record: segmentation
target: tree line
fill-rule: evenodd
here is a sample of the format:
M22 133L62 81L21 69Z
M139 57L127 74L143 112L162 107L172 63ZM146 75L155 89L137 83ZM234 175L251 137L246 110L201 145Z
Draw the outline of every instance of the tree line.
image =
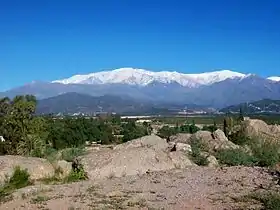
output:
M139 125L133 120L122 121L119 116L110 117L103 119L99 119L76 117L54 118L50 116L36 116L35 114L37 103L36 97L29 95L25 95L23 96L17 96L13 99L5 98L0 99L0 135L6 140L0 143L0 154L21 155L44 157L49 150L61 150L67 148L80 147L84 146L87 142L96 142L103 144L122 143L148 134L152 131L148 124Z

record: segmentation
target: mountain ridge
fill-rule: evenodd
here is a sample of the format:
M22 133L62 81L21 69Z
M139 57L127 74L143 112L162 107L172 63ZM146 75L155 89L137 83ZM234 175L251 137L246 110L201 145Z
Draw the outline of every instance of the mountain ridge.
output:
M180 73L175 71L160 71L156 72L143 69L129 68L120 68L115 70L107 71L103 71L81 75L75 75L71 77L64 79L52 81L52 83L73 84L113 84L117 83L133 85L146 86L151 83L155 82L159 82L168 84L174 82L176 82L181 85L185 87L196 87L202 85L209 85L230 78L243 78L247 75L241 73L228 70L224 70L208 72L193 74Z
M171 105L166 105L162 106L150 103L143 102L137 101L131 98L127 97L123 97L111 95L95 96L84 94L72 92L61 94L56 96L44 99L38 101L36 112L38 114L60 114L58 113L67 114L74 114L81 113L89 115L93 115L94 113L105 112L111 113L114 112L118 114L148 114L171 113L168 109Z
M226 107L220 110L220 112L229 113L227 112L233 113L237 113L241 110L240 109L246 114L250 114L267 113L276 113L280 114L280 100L264 99L256 101L251 102L243 103Z
M200 74L196 77L192 73L193 78L186 77L188 81L186 86L182 86L183 80L179 83L176 77L169 79L154 80L152 79L144 85L139 85L133 81L134 78L127 83L117 82L118 77L115 83L93 84L80 84L80 82L65 84L57 81L49 82L34 82L12 89L0 94L0 96L4 96L13 97L17 95L31 94L36 96L39 99L47 98L70 92L74 92L82 94L86 94L97 97L97 96L110 95L125 97L129 97L142 102L163 103L184 104L193 104L215 108L221 108L235 104L260 100L264 98L276 99L280 99L280 81L276 81L258 76L254 74L242 74L240 78L239 73L224 70L224 76L215 75L221 71L210 73ZM173 74L181 76L180 73L168 72L161 72L161 74ZM121 75L124 70L120 69L114 73ZM210 77L210 84L203 84L207 83ZM148 77L142 77L143 81ZM115 79L114 74L113 75L111 79ZM118 81L122 81L122 76ZM215 80L219 80L213 83L211 83Z

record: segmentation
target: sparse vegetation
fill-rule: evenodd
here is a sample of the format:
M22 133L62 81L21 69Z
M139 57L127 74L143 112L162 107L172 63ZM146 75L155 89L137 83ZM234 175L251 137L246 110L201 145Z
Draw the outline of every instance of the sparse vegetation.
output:
M183 124L179 126L178 123L176 126L172 127L168 126L164 126L158 131L158 135L163 138L169 139L170 137L170 136L174 135L178 133L188 133L192 134L195 133L200 130L194 123L190 124Z
M280 209L280 194L275 192L269 192L265 193L256 193L250 194L244 197L249 200L255 200L261 203L262 204L264 209L269 210L275 210Z
M2 200L7 196L8 196L16 190L27 186L32 184L32 182L30 180L30 175L25 168L25 170L23 170L18 166L16 167L15 167L14 171L11 177L7 180L6 181L2 187L1 185L0 192L0 200Z
M201 140L192 140L191 143L191 147L192 151L190 155L191 155L191 158L194 163L201 166L205 166L209 164L209 161L208 161L206 156L202 155L202 152L205 146L203 144Z
M72 117L56 118L49 116L34 116L37 103L35 96L25 95L27 96L18 96L11 100L7 98L0 99L0 132L6 141L0 143L0 154L19 155L39 157L48 159L52 161L59 157L58 153L62 153L60 158L70 161L76 156L83 154L83 148L86 142L96 142L102 144L108 144L125 142L148 134L152 131L150 125L146 123L142 124L135 124L135 120L121 120L119 116L116 116L97 119L80 117Z
M136 123L136 120L126 119L121 119L119 116L100 119L89 119L80 117L52 118L54 117L38 116L34 115L36 106L36 99L31 96L25 96L21 97L17 97L12 100L4 99L0 100L0 133L6 141L0 142L0 154L7 154L29 156L45 158L53 162L57 160L65 160L69 162L74 162L78 156L85 154L85 144L95 142L101 144L115 144L129 141L150 134L152 129L150 123ZM180 133L187 133L192 134L199 131L202 126L202 130L211 132L213 137L209 140L209 149L203 144L204 140L195 140L188 137L191 135L181 135L177 143L186 143L191 145L192 152L188 156L194 163L200 166L205 166L209 164L208 155L213 155L218 159L219 163L229 166L243 165L244 166L259 166L264 167L273 166L280 162L280 145L276 142L268 141L264 139L253 139L247 137L241 127L238 132L233 132L234 128L242 124L244 118L242 109L238 116L227 115L227 116L195 117L191 120L184 118L165 118L161 121L174 123L166 124L159 130L158 135L163 138L170 140L170 136ZM2 201L9 197L15 190L32 184L30 180L30 176L26 170L22 170L17 166L12 176L0 189L0 198ZM39 181L48 184L59 184L75 182L88 179L87 174L84 169L80 164L77 168L73 168L70 173L66 176L57 168L54 176L45 178ZM217 144L213 150L210 144L219 138L212 133L218 129L222 127L230 141L240 146L240 149L225 149L215 152L216 148L225 148ZM277 209L280 203L279 195L269 194L270 195L260 196L254 195L253 199L262 202L266 209ZM38 195L32 199L32 203L39 204L49 200L47 196ZM117 173L106 174L108 179L113 179ZM202 132L202 137L205 133L206 139L210 138L208 132ZM158 162L164 161L156 155L154 159ZM175 163L175 168L179 169L182 165ZM143 201L132 205L142 206ZM160 183L160 180L153 180L153 183ZM106 146L106 152L112 152ZM125 180L126 173L121 174ZM174 150L172 154L180 154ZM101 147L97 149L104 150L105 148ZM205 124L203 126L194 123ZM182 148L176 150L185 151ZM70 167L67 163L67 171ZM150 174L149 170L146 174Z
M249 146L251 146L254 157L257 159L257 165L261 167L272 166L273 166L280 161L280 156L279 152L280 150L280 146L278 142L274 142L266 140L257 140L257 139L251 142L253 143Z
M43 196L39 195L36 197L31 199L31 203L35 203L33 204L45 202L51 199L47 196Z
M71 162L75 159L74 158L82 155L85 154L85 150L84 147L80 147L76 148L67 148L61 151L61 159L64 160L69 161L67 162Z
M84 169L82 168L83 167L79 168L79 170L72 170L69 175L64 178L63 181L64 183L75 182L88 179L88 178Z
M222 164L225 164L231 166L237 165L254 166L266 167L273 166L280 161L280 156L279 152L280 146L278 143L264 140L250 139L250 144L249 145L252 151L250 152L253 154L250 154L242 148L238 149L228 149L217 152L216 156Z
M254 157L248 154L242 149L224 149L226 150L221 150L216 153L216 156L219 161L221 164L225 164L229 166L243 165L248 166L252 166L256 164L257 163L257 159Z

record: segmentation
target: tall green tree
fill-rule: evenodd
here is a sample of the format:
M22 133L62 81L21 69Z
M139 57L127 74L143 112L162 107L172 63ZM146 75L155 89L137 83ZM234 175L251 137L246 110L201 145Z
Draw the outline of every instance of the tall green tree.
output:
M7 142L5 142L6 151L10 154L17 154L17 147L20 142L28 141L28 135L31 134L32 126L31 120L32 122L36 108L36 97L29 95L23 96L16 96L12 101L7 98L1 99L0 104L1 121L0 119L1 127L1 132Z
M226 118L224 118L223 123L223 130L226 136L228 137L228 127Z
M240 121L244 121L244 116L243 112L242 107L240 107L238 121L242 122Z

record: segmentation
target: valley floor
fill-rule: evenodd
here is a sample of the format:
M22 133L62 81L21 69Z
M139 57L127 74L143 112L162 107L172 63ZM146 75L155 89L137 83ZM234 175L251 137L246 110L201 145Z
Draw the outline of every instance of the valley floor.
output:
M69 210L80 209L170 209L174 210L179 209L255 209L261 208L260 204L249 202L243 197L249 194L273 189L278 191L277 187L273 178L266 169L255 167L239 167L215 168L192 166L190 168L148 173L140 176L129 176L118 178L113 177L102 180L80 182L64 185L36 185L18 190L14 195L13 199L0 205L0 209L33 209Z

